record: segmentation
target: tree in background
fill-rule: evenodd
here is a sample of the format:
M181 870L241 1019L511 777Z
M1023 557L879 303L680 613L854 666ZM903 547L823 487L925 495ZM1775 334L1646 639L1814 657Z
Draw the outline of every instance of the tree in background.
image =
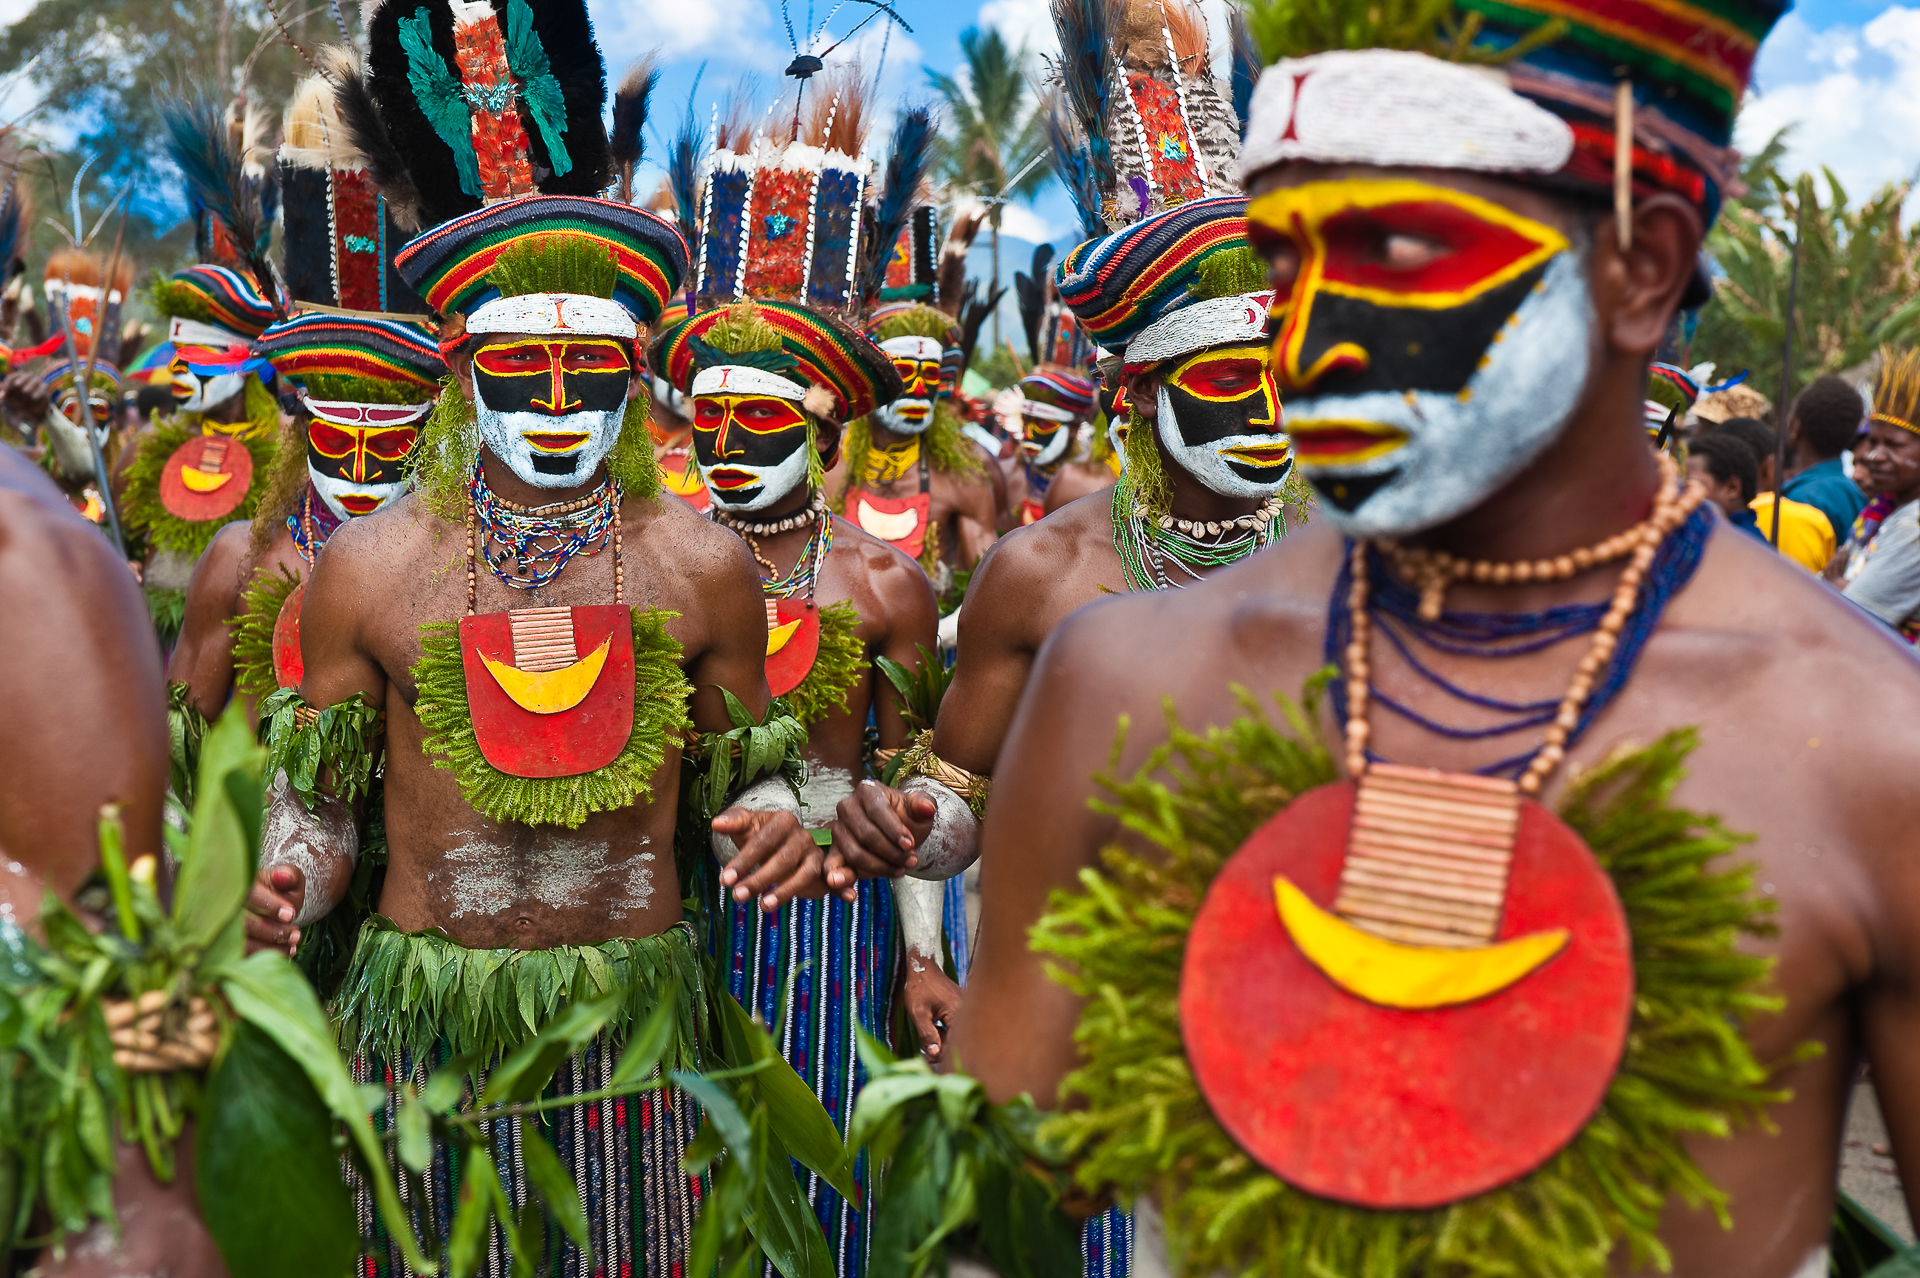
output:
M1042 113L1026 79L1028 55L1024 47L1011 50L998 30L969 28L959 36L965 62L965 81L928 69L928 80L946 101L945 124L935 171L951 192L971 194L988 202L993 281L1001 279L998 236L1005 201L1018 199L1031 203L1053 174L1045 156L1047 146ZM997 307L994 316L993 346L1002 345Z
M1920 246L1913 231L1902 229L1900 213L1911 184L1890 182L1859 207L1850 206L1846 191L1829 169L1789 181L1778 170L1785 151L1785 129L1746 162L1742 172L1748 193L1729 204L1706 245L1726 275L1716 281L1714 301L1704 308L1687 356L1691 362L1714 361L1717 379L1748 370L1751 386L1771 399L1778 397L1795 225L1803 226L1804 238L1794 319L1793 393L1821 375L1848 371L1869 361L1882 344L1912 342L1920 333Z

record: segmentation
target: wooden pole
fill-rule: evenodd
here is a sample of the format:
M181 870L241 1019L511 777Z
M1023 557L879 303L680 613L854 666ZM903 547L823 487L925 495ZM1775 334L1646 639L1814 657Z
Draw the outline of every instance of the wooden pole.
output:
M1805 209L1805 195L1795 191L1798 201L1788 296L1785 315L1781 388L1776 415L1776 483L1772 507L1769 540L1778 552L1779 546L1788 418L1791 412L1791 399L1794 323L1804 235ZM1810 180L1805 194L1811 194Z

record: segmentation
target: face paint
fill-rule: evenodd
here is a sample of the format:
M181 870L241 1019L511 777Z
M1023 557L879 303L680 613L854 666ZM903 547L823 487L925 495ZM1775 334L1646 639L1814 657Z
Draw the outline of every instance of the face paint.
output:
M1278 394L1262 346L1244 345L1205 350L1186 358L1162 376L1158 390L1156 427L1160 440L1173 460L1214 492L1236 498L1263 498L1281 489L1291 469L1291 456L1282 423Z
M403 465L417 438L417 428L408 420L396 425L380 424L381 416L418 418L422 410L409 406L328 404L322 417L318 405L308 429L308 470L313 487L336 517L344 519L370 514L406 489ZM351 423L340 419L359 418Z
M1030 466L1045 473L1057 468L1063 461L1074 436L1074 417L1069 411L1043 402L1028 400L1022 412L1022 438L1019 449L1027 455Z
M766 510L807 482L807 420L799 405L771 395L699 395L693 401L693 452L715 505L734 512Z
M81 423L81 410L79 398L74 387L70 385L61 388L56 395L54 406L65 420L77 426ZM90 397L93 424L97 430L106 425L113 404L108 392L104 388L95 387Z
M1594 318L1582 262L1563 233L1483 199L1419 181L1318 182L1268 193L1249 205L1249 238L1274 269L1271 365L1286 400L1286 426L1298 466L1320 494L1337 526L1356 536L1398 536L1430 528L1474 507L1533 461L1560 433L1580 399L1589 369Z
M219 363L229 358L226 352L202 347L176 347L174 357L169 366L170 389L178 408L183 412L202 413L215 409L241 392L245 381L245 373L206 375L190 371L189 364Z
M880 349L889 356L905 387L905 393L890 404L875 409L873 417L878 424L899 434L914 435L924 432L932 422L936 401L951 389L945 385L943 361L944 349L938 339L909 336L889 339L880 344Z
M497 337L485 341L473 355L473 385L480 440L525 482L542 488L565 488L585 484L618 440L634 365L631 343L612 338L569 339Z

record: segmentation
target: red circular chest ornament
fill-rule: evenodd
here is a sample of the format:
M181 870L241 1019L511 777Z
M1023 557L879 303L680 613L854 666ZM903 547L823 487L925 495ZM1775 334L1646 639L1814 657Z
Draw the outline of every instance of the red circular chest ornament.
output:
M168 457L160 476L158 495L163 508L176 517L191 522L203 522L228 517L244 503L251 483L254 463L248 450L239 440L220 435L202 435L189 438Z
M1630 934L1611 881L1579 837L1539 802L1522 801L1495 945L1564 928L1568 938L1558 952L1482 998L1413 1011L1362 998L1308 957L1276 905L1276 878L1285 879L1321 911L1333 910L1347 852L1356 786L1345 781L1310 791L1260 827L1224 866L1200 907L1186 947L1179 998L1185 1048L1200 1088L1221 1125L1249 1154L1291 1186L1322 1197L1376 1209L1425 1209L1472 1197L1527 1174L1568 1144L1597 1110L1624 1051L1634 992ZM1480 962L1474 950L1424 950L1404 966L1431 966Z
M293 588L284 599L276 618L272 633L272 655L276 682L279 687L297 689L303 679L304 667L299 630L301 608L304 592L304 582Z

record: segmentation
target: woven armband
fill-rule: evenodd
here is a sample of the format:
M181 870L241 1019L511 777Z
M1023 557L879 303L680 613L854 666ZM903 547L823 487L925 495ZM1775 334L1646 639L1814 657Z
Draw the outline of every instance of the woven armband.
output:
M268 775L284 770L290 786L308 810L315 809L323 797L352 804L368 794L384 728L382 709L368 705L359 692L342 702L318 711L305 702L296 689L283 688L266 697L260 708L268 754Z
M991 777L973 773L940 759L932 750L933 730L921 730L906 748L895 750L877 750L874 757L881 766L881 779L887 784L897 787L912 777L925 777L943 784L964 800L977 819L983 820L991 787Z

